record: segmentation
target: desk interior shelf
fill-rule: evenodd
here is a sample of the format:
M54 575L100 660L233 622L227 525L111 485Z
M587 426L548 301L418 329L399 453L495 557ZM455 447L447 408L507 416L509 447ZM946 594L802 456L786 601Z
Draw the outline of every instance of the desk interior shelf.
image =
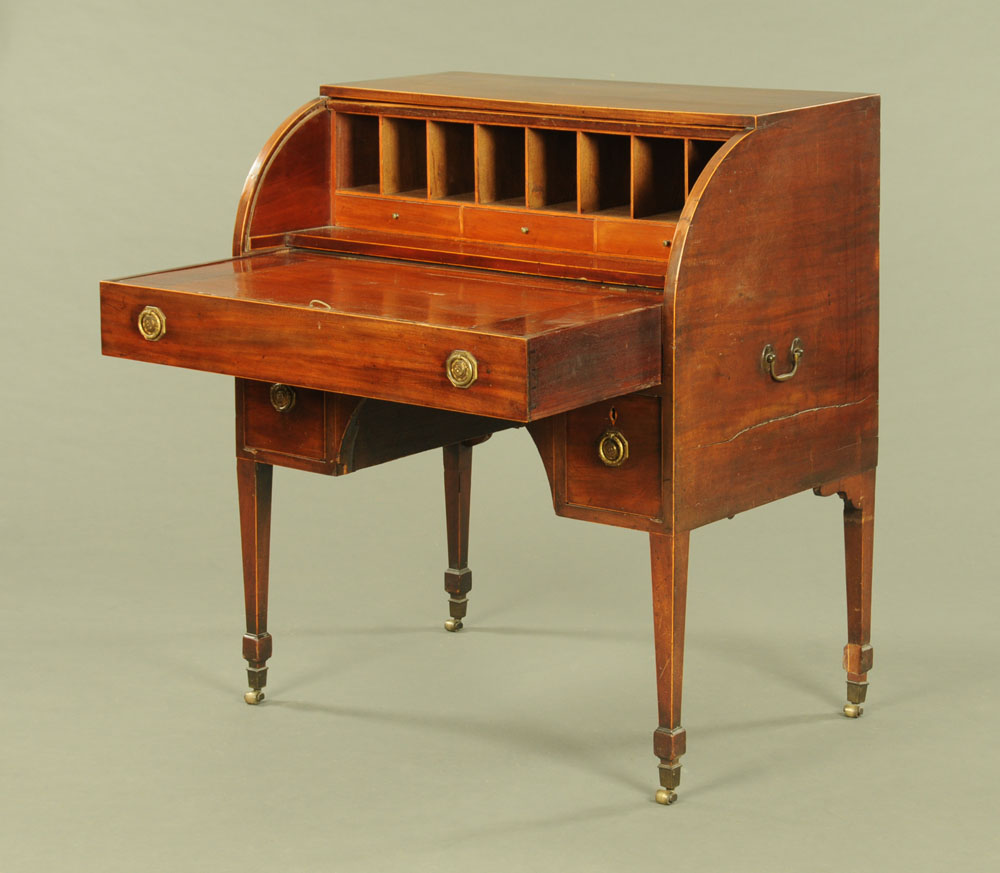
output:
M692 186L723 141L660 136L597 133L589 131L402 118L339 112L336 117L336 191L348 194L372 194L436 201L455 201L560 213L589 214L674 222Z
M376 116L343 114L338 119L338 134L336 147L340 160L338 171L338 181L343 190L363 191L373 193L380 193L379 140L379 118Z
M633 171L630 149L631 137L614 134L597 134L580 132L579 137L579 211L586 213L598 212L628 217L632 215L631 205L633 201L631 180Z
M525 192L525 129L516 127L476 124L475 128L476 166L477 187L474 199L478 203L502 206L524 207L526 203Z
M381 193L407 197L426 198L428 193L427 180L428 175L427 156L427 124L423 120L383 117L381 121Z
M430 199L445 200L475 201L475 175L474 126L470 124L429 121L427 127L427 146L429 187L428 191Z
M412 234L541 250L574 251L660 261L659 276L663 276L672 236L686 199L701 173L732 131L716 131L711 139L624 128L612 132L592 129L584 121L564 122L565 126L501 123L467 113L458 118L394 114L389 109L333 106L333 226L385 231L396 236Z

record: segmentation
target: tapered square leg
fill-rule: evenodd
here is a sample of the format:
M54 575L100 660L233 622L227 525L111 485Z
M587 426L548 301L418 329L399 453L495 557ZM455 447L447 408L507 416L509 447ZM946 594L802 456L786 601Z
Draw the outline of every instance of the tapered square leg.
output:
M654 752L659 758L660 789L656 793L657 803L669 804L676 800L681 768L679 760L686 750L686 735L681 723L681 702L689 536L688 532L671 534L650 534L655 657L659 724L654 734Z
M272 641L267 629L267 608L272 482L273 466L238 457L237 471L242 549L246 622L246 633L243 638L243 657L247 660L249 688L245 695L247 704L256 704L263 700L267 674L267 662L272 652Z
M875 470L824 485L816 490L821 495L837 493L844 501L844 523L848 640L844 649L843 666L847 674L847 702L844 707L845 716L856 718L862 714L868 687L868 672L873 666L873 650L870 642L871 622L873 538L874 524Z
M449 618L445 623L445 629L453 632L462 629L468 606L468 593L471 589L472 577L468 564L469 526L471 485L472 443L458 443L443 447L445 500L448 556L449 565L444 575L444 588L449 597Z

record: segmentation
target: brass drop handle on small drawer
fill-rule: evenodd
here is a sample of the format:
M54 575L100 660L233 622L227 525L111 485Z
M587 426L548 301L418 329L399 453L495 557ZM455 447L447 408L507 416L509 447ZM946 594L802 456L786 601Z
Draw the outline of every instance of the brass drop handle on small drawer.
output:
M290 386L280 383L275 383L270 386L269 394L271 405L277 412L282 413L290 411L295 405L297 399L295 390Z
M602 435L598 443L598 455L601 462L606 466L614 468L622 466L628 458L629 454L628 442L623 433L615 428L609 428Z
M793 365L791 370L781 374L775 373L775 363L778 357L771 344L767 344L762 351L761 360L761 366L771 377L776 382L788 381L796 375L800 361L805 351L800 339L796 337L792 342L790 349L790 354L793 360Z
M148 305L140 313L137 321L139 332L146 341L158 341L166 334L166 319L162 310L157 307Z

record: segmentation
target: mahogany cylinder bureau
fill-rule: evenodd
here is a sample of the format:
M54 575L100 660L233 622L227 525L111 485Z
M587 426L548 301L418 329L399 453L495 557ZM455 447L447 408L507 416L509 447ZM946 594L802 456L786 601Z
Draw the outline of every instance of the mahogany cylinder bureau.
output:
M443 448L448 559L449 632L463 627L471 584L468 531L472 447L502 429L526 426L542 458L558 515L644 530L650 541L658 721L654 734L662 804L675 800L686 736L680 718L688 544L691 529L806 489L843 498L847 587L846 716L860 716L872 660L870 610L877 426L879 98L874 95L695 87L451 73L328 86L277 128L251 169L239 203L231 260L101 283L103 354L236 376L236 456L247 626L243 641L252 705L262 701L273 641L266 625L272 466L339 475L425 450Z

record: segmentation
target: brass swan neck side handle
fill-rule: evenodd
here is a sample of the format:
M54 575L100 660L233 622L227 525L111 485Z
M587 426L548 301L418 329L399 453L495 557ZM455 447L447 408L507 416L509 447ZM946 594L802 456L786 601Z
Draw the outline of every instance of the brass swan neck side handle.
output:
M796 337L792 342L790 349L790 354L793 360L792 370L779 374L775 372L775 364L777 360L777 355L771 344L765 345L761 355L761 365L763 369L776 382L788 381L796 375L802 357L805 351L800 338Z

